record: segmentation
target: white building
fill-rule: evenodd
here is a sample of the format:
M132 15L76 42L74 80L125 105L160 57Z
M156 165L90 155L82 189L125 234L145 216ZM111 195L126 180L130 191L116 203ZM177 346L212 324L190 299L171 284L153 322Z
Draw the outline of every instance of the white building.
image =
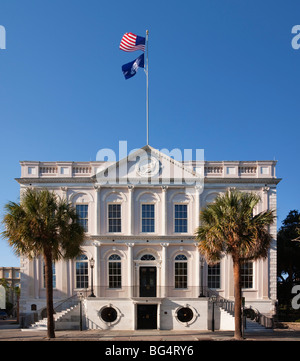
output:
M210 326L210 304L208 296L211 288L226 300L234 301L233 270L231 257L224 257L218 265L211 267L207 265L198 251L194 233L199 223L199 210L229 187L256 192L262 198L255 212L276 208L276 187L280 180L275 175L275 161L231 161L179 162L147 145L134 153L133 157L119 162L53 162L21 161L21 178L17 179L22 189L29 186L51 189L74 204L86 229L86 240L84 244L84 255L73 260L60 261L53 265L54 275L54 302L59 302L83 291L86 326L90 328L137 329L142 328L207 330ZM268 258L244 265L242 279L246 305L264 314L273 315L276 298L276 223L270 227L273 239ZM24 315L45 308L45 294L43 268L43 260L39 258L32 261L21 257L21 289L20 313ZM216 316L216 328L233 329L233 319L224 310L217 308ZM94 259L94 268L90 267L90 259ZM150 184L147 177L155 175ZM204 182L198 182L200 173ZM87 297L93 292L96 297Z

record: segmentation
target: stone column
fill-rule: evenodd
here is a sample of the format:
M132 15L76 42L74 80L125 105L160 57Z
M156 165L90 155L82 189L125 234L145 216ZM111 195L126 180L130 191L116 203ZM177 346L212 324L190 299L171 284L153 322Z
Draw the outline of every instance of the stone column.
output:
M257 274L261 276L257 279L258 285L257 284L258 294L258 298L268 299L269 297L269 266L270 260L269 262L267 257L266 259L261 259L253 263L253 265L257 264L256 265L258 272ZM262 188L262 200L263 202L262 207L262 211L265 211L269 209L269 195L270 187L266 186ZM253 272L255 276L255 270L253 266ZM271 248L269 251L269 256L271 252ZM277 270L276 272L276 280L277 278ZM253 278L253 282L255 282L254 276ZM255 287L255 283L253 286Z
M128 287L128 291L127 293L129 298L132 298L133 296L133 256L133 249L134 243L126 243L126 244L128 248L128 262L127 266L128 270L128 274L127 276L128 278L127 283Z
M100 235L100 193L101 187L99 186L95 186L95 196L94 217L94 234L96 235Z
M162 234L163 236L167 234L167 199L166 201L167 193L167 186L162 186Z
M195 186L195 224L196 228L199 227L200 223L199 217L200 215L200 188L199 186Z
M100 273L100 247L101 243L98 241L93 242L93 244L95 247L95 253L94 257L95 261L94 272L94 292L98 298L99 297L100 297L100 289L101 284L100 279L101 274Z
M134 233L134 228L133 230L134 224L133 219L134 221L133 209L134 211L133 196L134 186L130 185L128 187L128 196L129 194L128 201L128 234L131 235Z
M195 288L194 292L193 290L194 297L198 297L200 294L200 253L198 249L198 242L194 243L195 247L195 264L193 268L194 268L195 276L194 282Z
M161 293L160 291L161 297L167 297L168 292L167 291L167 276L168 272L167 267L167 248L169 245L169 243L161 243L162 249L162 255L161 274Z

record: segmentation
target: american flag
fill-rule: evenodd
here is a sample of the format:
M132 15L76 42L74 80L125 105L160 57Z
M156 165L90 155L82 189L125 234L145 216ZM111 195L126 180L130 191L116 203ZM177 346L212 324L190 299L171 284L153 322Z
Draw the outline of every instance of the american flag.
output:
M132 33L125 33L122 38L121 41L120 45L120 49L127 52L132 52L138 50L146 51L145 50L145 38L143 37L138 36Z

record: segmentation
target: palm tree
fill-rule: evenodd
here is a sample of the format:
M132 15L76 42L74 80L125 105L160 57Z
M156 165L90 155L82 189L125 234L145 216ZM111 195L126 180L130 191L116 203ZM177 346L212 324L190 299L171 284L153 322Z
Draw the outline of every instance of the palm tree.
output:
M5 229L2 233L17 255L25 255L30 259L40 256L44 258L45 270L46 298L47 306L47 336L50 338L55 338L53 313L53 295L52 266L53 262L63 258L68 259L78 256L81 252L81 248L84 238L84 228L79 224L75 209L65 200L61 199L54 193L46 189L42 190L38 190L27 188L21 196L21 203L9 202L4 207L6 212L3 219Z
M241 327L241 307L242 303L241 290L241 267L244 262L267 257L272 237L269 232L268 226L273 223L275 217L274 211L270 210L265 211L253 216L253 210L260 200L259 196L252 193L247 193L229 189L226 193L218 195L213 203L209 204L200 213L200 225L196 231L196 237L199 242L198 246L200 253L204 255L208 264L215 264L225 255L231 255L233 262L234 288L235 298L235 331L234 336L237 340L242 338Z

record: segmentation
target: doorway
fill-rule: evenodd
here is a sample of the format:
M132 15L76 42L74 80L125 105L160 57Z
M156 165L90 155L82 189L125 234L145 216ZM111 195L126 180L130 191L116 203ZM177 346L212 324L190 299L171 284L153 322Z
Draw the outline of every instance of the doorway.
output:
M137 329L157 329L157 305L152 305L138 304L137 307Z
M156 267L150 266L144 266L140 267L140 297L156 297Z

